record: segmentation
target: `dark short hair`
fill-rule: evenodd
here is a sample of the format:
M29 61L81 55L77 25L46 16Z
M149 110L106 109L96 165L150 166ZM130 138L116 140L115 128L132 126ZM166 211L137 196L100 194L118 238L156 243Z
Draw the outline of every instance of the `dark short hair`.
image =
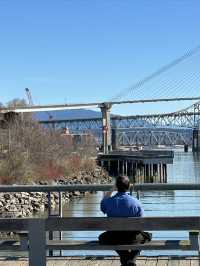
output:
M118 176L116 179L116 185L118 192L124 192L128 191L130 186L130 182L128 176Z

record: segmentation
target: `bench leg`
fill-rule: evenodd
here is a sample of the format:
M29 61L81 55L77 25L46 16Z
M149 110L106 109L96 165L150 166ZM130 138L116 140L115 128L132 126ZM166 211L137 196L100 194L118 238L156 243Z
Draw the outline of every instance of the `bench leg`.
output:
M44 220L40 219L42 220L32 220L29 225L29 266L46 266L46 236L45 225Z
M199 233L200 233L198 230L198 234L197 239L198 237L197 242L198 254L198 258L199 266L200 266L200 237Z
M20 237L20 246L22 251L27 250L28 250L28 236L26 237Z
M198 252L198 256L199 266L200 266L200 238L199 234L200 232L198 231L190 231L189 234L190 243L193 250L197 250Z
M199 266L200 266L200 235L198 235L198 254Z

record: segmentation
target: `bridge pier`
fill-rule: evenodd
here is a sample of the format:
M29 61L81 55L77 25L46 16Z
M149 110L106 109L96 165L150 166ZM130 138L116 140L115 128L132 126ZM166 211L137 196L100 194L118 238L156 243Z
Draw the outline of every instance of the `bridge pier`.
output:
M193 131L193 138L192 151L195 152L200 152L200 130L198 128L194 128Z
M111 140L111 120L110 115L111 107L113 107L109 104L105 104L107 103L103 104L100 107L102 114L102 131L103 148L103 152L104 154L108 154L112 149Z
M185 144L184 147L184 152L188 152L189 148L189 145Z
M100 165L108 171L110 175L115 177L121 175L128 175L132 183L166 183L167 181L167 164L164 162L141 162L140 160L136 161L134 157L133 160L129 158L113 158L111 157L107 158L103 158L99 160L99 165Z

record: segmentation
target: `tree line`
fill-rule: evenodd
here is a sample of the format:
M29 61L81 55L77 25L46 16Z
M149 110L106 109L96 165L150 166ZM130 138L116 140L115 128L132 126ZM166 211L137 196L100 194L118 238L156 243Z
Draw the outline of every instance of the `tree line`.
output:
M95 167L95 161L91 158L96 156L96 152L95 145L92 139L90 143L83 143L76 145L72 142L70 136L61 135L61 130L56 130L52 128L46 128L39 123L34 117L33 114L22 114L5 122L4 125L0 130L0 143L1 147L0 154L0 184L23 184L36 183L43 180L50 181L77 174L81 171L93 171ZM4 106L8 107L19 107L28 105L24 99L14 99ZM4 105L0 103L0 107L3 107Z

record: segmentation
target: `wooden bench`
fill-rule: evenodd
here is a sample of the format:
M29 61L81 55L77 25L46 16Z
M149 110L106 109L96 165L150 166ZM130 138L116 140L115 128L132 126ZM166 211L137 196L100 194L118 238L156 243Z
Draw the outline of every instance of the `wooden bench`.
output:
M148 250L192 250L200 252L199 241L200 219L199 217L157 217L135 218L106 218L102 217L94 218L72 218L60 219L58 224L53 222L53 220L47 220L47 229L53 228L54 231L57 231L61 229L64 231L68 230L71 231L110 231L108 230L117 231L126 231L130 230L143 231L188 231L188 240L153 240L150 242L144 244L122 245L100 245L98 241L54 241L56 240L47 241L47 245L46 248L50 250L127 250L131 249Z
M29 250L29 266L46 266L46 251L49 250L125 250L129 249L150 250L182 250L197 251L199 256L199 241L200 217L156 217L134 218L117 218L95 217L87 217L63 218L54 217L46 219L44 218L10 219L0 219L0 231L28 231L28 243L27 247L21 247L20 244L9 246L0 246L0 250ZM101 245L96 241L73 242L65 240L66 241L46 240L46 231L110 231L108 230L120 231L124 230L125 231L133 230L140 231L188 231L188 240L153 240L150 242L145 244L129 245Z

